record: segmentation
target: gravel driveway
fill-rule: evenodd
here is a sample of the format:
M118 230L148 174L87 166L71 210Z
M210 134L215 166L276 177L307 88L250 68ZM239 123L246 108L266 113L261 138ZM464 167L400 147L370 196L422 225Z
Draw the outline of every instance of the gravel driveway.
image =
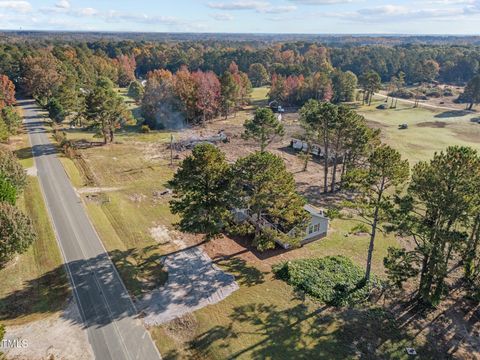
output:
M217 267L202 249L195 247L173 253L165 258L165 266L168 273L168 282L161 288L157 289L140 299L137 305L144 315L144 320L147 325L157 325L168 322L185 314L219 302L238 289L234 276L225 273Z

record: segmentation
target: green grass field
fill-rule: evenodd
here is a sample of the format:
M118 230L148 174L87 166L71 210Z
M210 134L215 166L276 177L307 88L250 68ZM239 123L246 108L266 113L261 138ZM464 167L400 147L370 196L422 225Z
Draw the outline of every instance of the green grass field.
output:
M436 151L440 151L451 145L470 146L480 151L480 125L471 120L480 117L480 114L470 113L459 111L449 111L424 108L413 108L413 104L398 102L398 109L378 110L376 106L383 104L384 100L376 99L370 107L364 106L358 109L359 113L365 116L372 126L382 129L382 137L384 141L400 151L412 164L424 160L430 159ZM408 124L408 129L399 131L398 124Z
M397 327L387 314L373 308L331 310L295 292L284 282L274 278L271 272L271 264L289 259L343 254L364 267L368 244L368 236L347 235L356 223L352 220L334 220L328 237L304 247L267 260L252 260L236 254L217 264L236 276L241 288L222 302L195 312L188 321L181 321L150 329L164 358L253 359L282 359L307 358L343 359L363 357L372 358L381 354L383 358L407 359L404 346L414 346L425 354L429 354L421 338L413 339ZM89 213L95 226L112 257L131 293L138 295L149 288L144 285L156 278L160 283L166 279L158 262L161 255L175 249L174 245L158 243L150 235L150 228L161 225L171 228L176 219L169 211L168 199L152 197L153 192L164 189L174 170L160 154L171 133L163 131L142 134L127 130L117 132L116 144L81 151L98 181L97 186L108 190L84 198ZM386 141L402 145L401 138L415 127L403 132L397 132L397 122L410 122L414 124L430 121L434 115L429 112L414 119L400 120L407 115L411 117L424 111L420 109L413 111L398 109L393 115L366 107L361 109L370 121L375 121L384 129ZM384 273L382 261L388 247L398 245L394 237L379 234L376 245L372 270L381 277ZM75 185L82 189L82 178L74 163L66 159L62 161ZM408 146L400 150L413 161L427 157L436 150L425 144L424 153L418 154ZM266 104L267 87L253 90L252 105ZM231 121L236 123L251 115L252 106L225 121L226 126ZM93 134L72 130L68 138L93 140Z
M27 252L19 256L5 268L0 271L0 321L6 325L20 324L39 319L54 313L62 309L70 292L68 280L64 271L62 258L51 226L49 217L44 204L43 198L37 178L29 177L27 186L18 201L18 206L31 218L38 238L36 242L31 246Z

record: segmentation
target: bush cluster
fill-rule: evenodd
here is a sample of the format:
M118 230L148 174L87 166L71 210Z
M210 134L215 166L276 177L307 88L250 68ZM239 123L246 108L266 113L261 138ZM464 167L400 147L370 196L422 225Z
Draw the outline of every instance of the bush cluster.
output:
M406 89L398 89L400 90L393 91L387 94L390 95L388 96L404 99L411 99L415 97L415 95L413 92Z
M361 303L367 300L372 288L380 286L379 282L374 276L369 284L365 284L364 279L364 271L349 259L343 256L330 256L322 258L303 259L285 262L273 267L273 270L277 277L328 305L335 306L353 306Z

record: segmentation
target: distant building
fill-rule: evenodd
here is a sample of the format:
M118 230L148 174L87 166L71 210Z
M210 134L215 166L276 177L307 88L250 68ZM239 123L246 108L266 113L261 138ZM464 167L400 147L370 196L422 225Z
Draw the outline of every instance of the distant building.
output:
M328 217L326 217L323 211L311 205L308 204L303 207L310 214L310 219L305 229L304 236L300 243L301 246L325 237L328 233L329 221ZM276 225L270 222L266 217L262 216L258 218L257 214L253 214L249 209L236 209L234 212L234 219L236 223L242 223L246 221L250 222L253 225L258 225L263 229L273 229L279 232L287 235L293 237L295 236L295 228L286 233L283 231ZM285 249L289 249L291 245L283 242L279 239L275 239L275 242Z

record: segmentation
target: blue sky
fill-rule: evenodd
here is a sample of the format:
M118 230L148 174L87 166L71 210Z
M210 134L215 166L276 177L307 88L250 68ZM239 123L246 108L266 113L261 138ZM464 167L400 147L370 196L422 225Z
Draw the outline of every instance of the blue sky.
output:
M405 0L401 1L334 0L178 0L171 1L153 0L0 0L0 29L69 30L132 31L167 32L232 32L255 33L354 33L413 34L480 34L480 0Z

